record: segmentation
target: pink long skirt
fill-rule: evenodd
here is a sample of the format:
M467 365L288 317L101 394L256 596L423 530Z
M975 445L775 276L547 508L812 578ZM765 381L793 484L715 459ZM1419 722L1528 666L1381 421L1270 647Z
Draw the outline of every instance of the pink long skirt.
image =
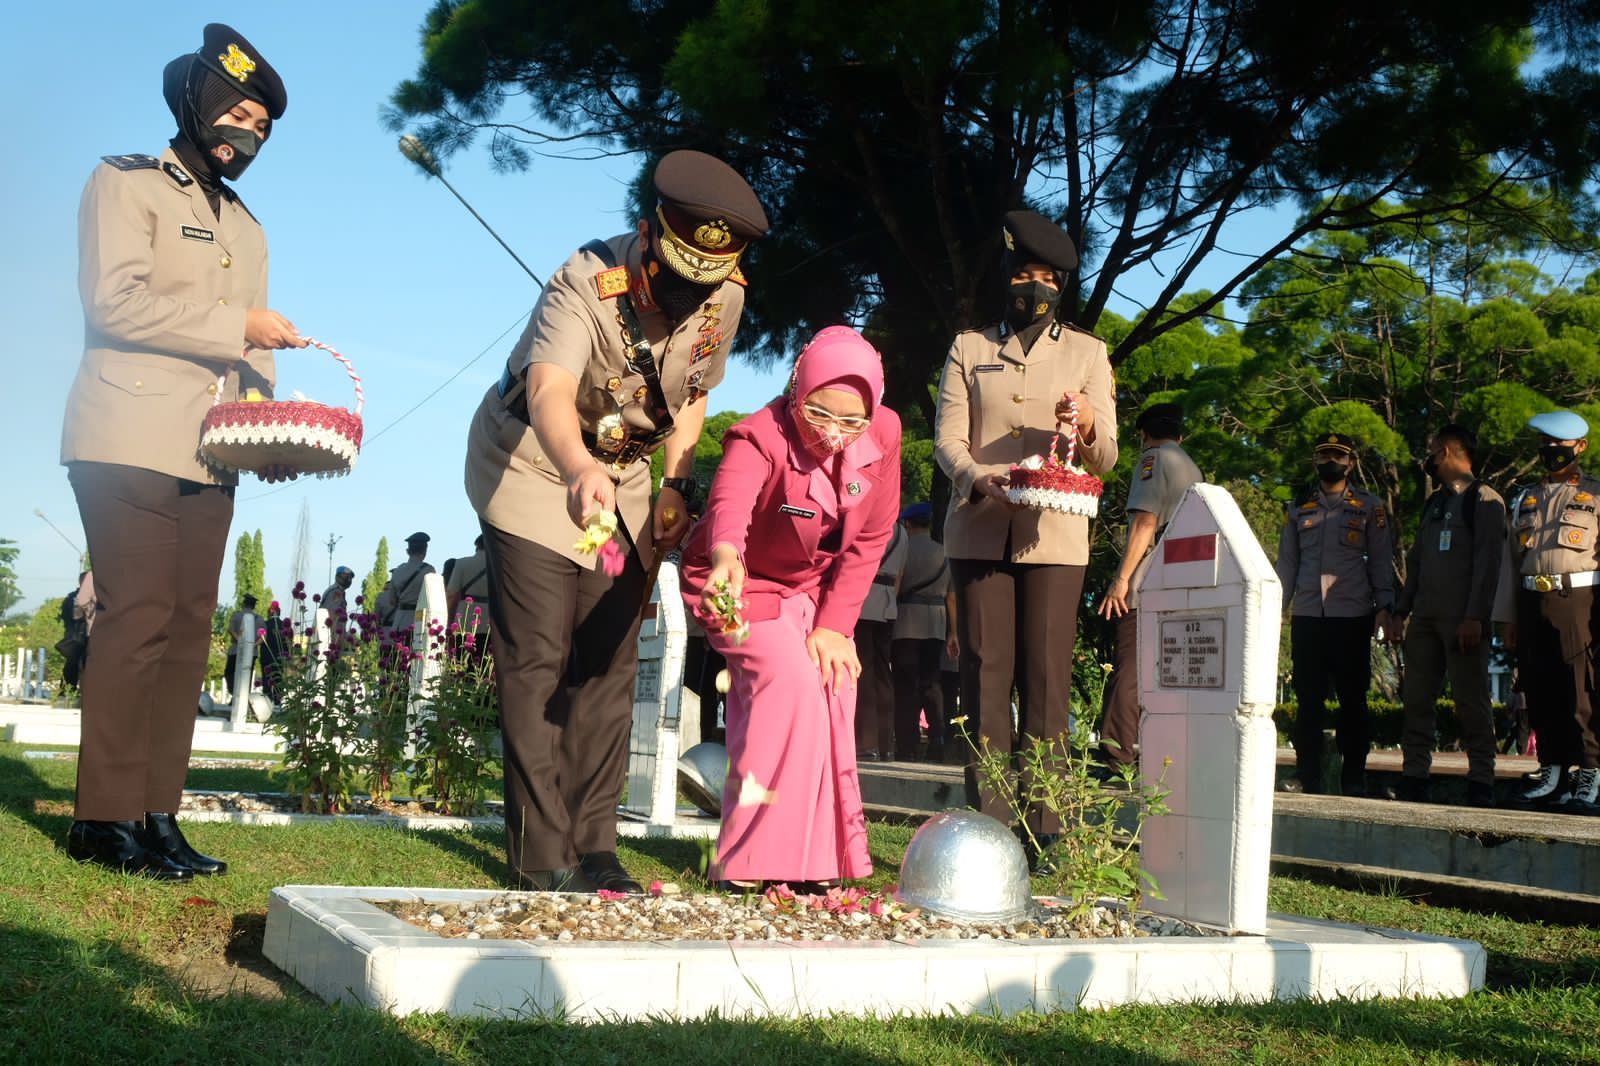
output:
M855 687L828 693L804 646L817 608L808 595L784 597L778 618L751 623L748 639L738 646L718 634L711 637L714 646L727 659L731 680L725 712L729 770L724 794L716 876L732 880L815 881L865 877L872 873L854 747Z

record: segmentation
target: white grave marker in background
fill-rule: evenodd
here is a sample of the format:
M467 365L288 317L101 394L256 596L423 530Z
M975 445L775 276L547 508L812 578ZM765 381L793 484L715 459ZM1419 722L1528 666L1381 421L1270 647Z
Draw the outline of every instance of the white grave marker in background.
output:
M629 743L627 793L622 811L655 824L674 825L677 815L677 763L683 747L679 737L688 736L697 743L700 735L698 698L691 692L686 692L682 683L687 635L685 610L680 592L677 557L674 553L663 562L638 635L639 664L634 693L633 719Z
M1280 584L1268 559L1230 494L1217 485L1192 486L1165 530L1140 591L1138 630L1141 719L1141 775L1147 784L1166 774L1171 814L1147 820L1142 834L1141 861L1167 899L1147 901L1153 911L1238 932L1265 933L1276 743L1273 715L1281 612Z
M414 616L411 644L414 657L410 666L408 706L407 710L408 722L414 724L422 715L431 713L426 694L441 671L440 655L431 654L432 630L436 622L447 631L449 623L446 591L443 577L435 571L425 575ZM441 644L447 638L440 637Z

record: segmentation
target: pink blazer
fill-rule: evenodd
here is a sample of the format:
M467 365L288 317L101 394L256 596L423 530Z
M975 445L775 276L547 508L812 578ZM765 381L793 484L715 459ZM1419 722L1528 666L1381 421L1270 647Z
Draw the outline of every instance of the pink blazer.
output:
M880 405L867 432L844 451L837 484L800 445L782 397L733 426L724 436L724 456L713 481L704 517L690 533L683 552L682 591L690 611L696 610L709 571L711 547L724 542L738 549L747 572L744 589L745 619L752 622L777 618L782 597L805 593L818 604L815 625L851 635L895 524L900 506L900 420L895 412Z

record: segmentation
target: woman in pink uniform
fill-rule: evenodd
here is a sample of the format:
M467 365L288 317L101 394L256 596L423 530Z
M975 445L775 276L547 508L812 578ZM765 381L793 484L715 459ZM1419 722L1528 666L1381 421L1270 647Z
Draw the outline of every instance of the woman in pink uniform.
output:
M692 532L684 552L683 593L687 604L705 622L711 645L727 659L732 682L725 713L729 762L715 876L737 883L824 883L871 874L854 747L855 681L861 670L851 637L862 605L893 529L900 505L900 419L880 404L884 372L878 352L852 328L834 325L819 332L800 354L788 392L730 429L703 519ZM742 601L748 636L740 642L724 631L710 601L723 586Z

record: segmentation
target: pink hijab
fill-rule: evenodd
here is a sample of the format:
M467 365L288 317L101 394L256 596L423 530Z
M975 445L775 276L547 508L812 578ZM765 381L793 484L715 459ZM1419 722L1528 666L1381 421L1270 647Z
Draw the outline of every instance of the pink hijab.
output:
M839 455L820 459L801 442L799 405L815 390L828 387L847 388L859 393L869 418L876 414L885 388L881 355L855 328L838 325L824 328L807 344L798 357L791 377L787 407L792 426L790 459L799 471L809 473L811 498L836 514L857 504L864 497L840 492L840 488L855 479L860 469L882 455L882 450L873 439L870 428L845 447Z

